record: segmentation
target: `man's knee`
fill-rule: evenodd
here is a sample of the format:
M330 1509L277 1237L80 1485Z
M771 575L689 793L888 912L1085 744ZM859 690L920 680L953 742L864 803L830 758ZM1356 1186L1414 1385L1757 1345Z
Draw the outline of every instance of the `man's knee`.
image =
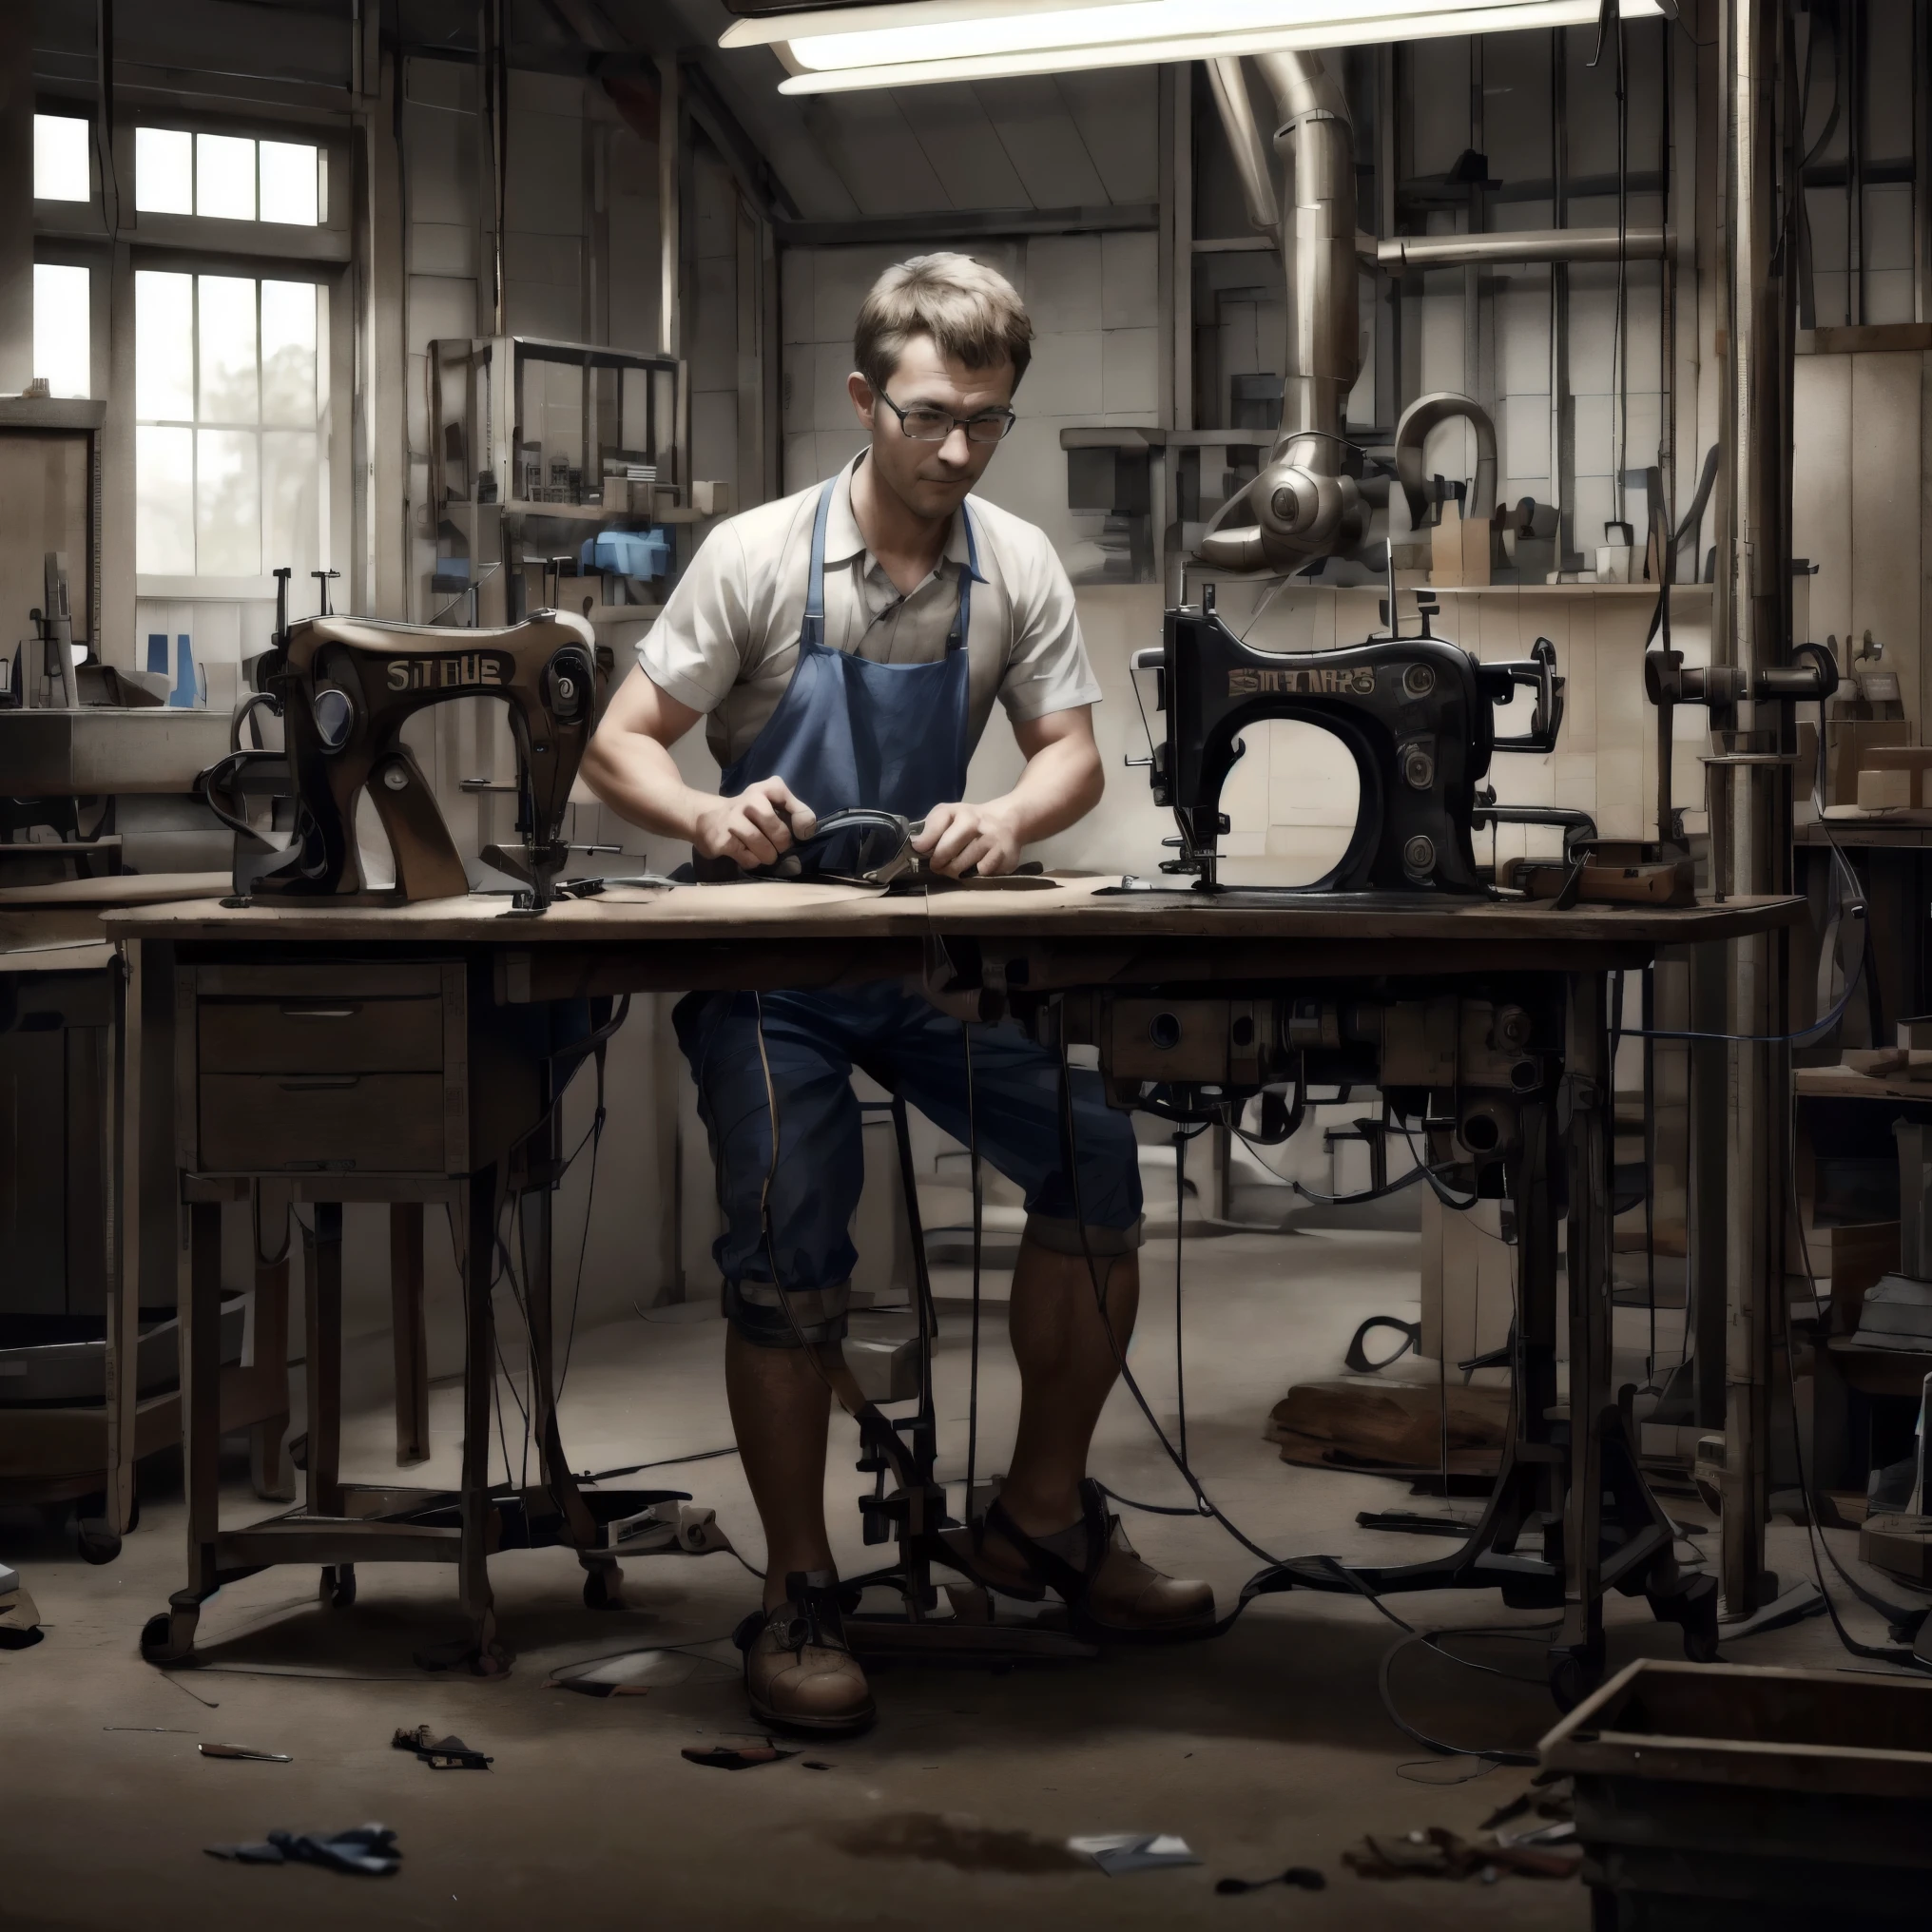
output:
M723 1312L737 1333L752 1345L770 1348L818 1347L841 1343L846 1333L850 1295L849 1279L822 1288L780 1288L771 1281L745 1276L735 1282L725 1279L723 1287Z

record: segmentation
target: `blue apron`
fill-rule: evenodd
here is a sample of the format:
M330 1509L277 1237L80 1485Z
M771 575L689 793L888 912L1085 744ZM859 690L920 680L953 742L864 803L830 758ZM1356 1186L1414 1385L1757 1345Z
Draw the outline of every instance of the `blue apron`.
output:
M883 665L824 645L824 558L827 523L837 478L823 485L814 522L807 595L795 669L779 705L750 746L721 775L721 795L734 797L761 779L776 776L821 819L835 811L867 805L915 821L963 796L971 749L969 632L972 584L978 571L972 519L962 504L969 551L954 621L941 660L923 664ZM827 869L840 870L837 854L826 854Z

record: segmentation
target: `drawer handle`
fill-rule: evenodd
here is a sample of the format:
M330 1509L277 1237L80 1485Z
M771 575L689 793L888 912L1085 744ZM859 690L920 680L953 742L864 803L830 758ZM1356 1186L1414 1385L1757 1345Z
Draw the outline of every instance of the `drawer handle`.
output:
M359 1075L342 1075L284 1079L279 1083L283 1091L292 1092L353 1089L359 1084Z
M323 1005L282 1003L280 1010L283 1016L299 1019L340 1019L357 1016L361 1010L360 1003Z

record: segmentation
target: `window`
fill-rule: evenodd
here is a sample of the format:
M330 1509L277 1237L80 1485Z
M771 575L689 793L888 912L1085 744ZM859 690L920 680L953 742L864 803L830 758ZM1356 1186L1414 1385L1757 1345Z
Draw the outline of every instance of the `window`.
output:
M34 195L37 200L85 202L91 200L90 122L83 118L36 114L34 118Z
M36 262L33 282L33 375L47 378L54 397L87 397L91 391L90 337L90 271L86 267Z
M196 215L203 218L317 226L322 216L322 152L312 145L141 126L136 131L136 208L141 212Z
M319 564L325 551L326 452L320 427L327 402L326 292L312 282L142 270L136 273L136 396L137 571L148 574L254 578L287 564L298 581Z

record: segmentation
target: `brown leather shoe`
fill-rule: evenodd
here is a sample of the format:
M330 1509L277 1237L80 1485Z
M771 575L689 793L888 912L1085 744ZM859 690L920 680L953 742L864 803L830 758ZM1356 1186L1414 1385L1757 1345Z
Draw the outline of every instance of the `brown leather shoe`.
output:
M782 1729L825 1733L850 1733L871 1726L877 1710L862 1669L846 1645L837 1594L837 1578L829 1572L791 1573L786 1578L787 1599L769 1612L747 1618L736 1636L745 1657L745 1683L750 1710L759 1721Z
M1044 1539L1025 1533L996 1498L982 1522L943 1534L935 1555L988 1588L1025 1600L1038 1600L1051 1586L1069 1607L1075 1629L1084 1634L1119 1641L1150 1642L1208 1635L1216 1619L1212 1589L1204 1581L1170 1579L1142 1560L1133 1550L1117 1517L1106 1512L1099 1487L1090 1480L1081 1483L1082 1519Z

